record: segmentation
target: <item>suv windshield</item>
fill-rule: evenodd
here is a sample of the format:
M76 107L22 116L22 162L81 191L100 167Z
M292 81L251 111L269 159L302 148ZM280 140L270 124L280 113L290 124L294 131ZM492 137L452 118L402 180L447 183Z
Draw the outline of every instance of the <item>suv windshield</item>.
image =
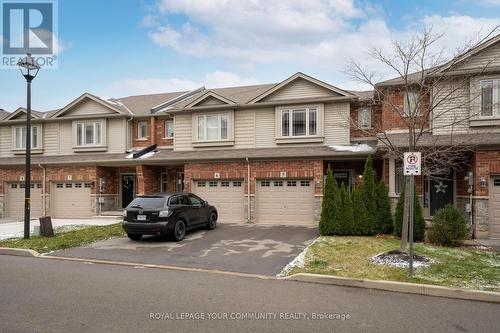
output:
M147 210L152 209L156 209L160 210L164 208L165 204L166 198L160 197L140 197L135 199L131 202L127 208L135 208Z

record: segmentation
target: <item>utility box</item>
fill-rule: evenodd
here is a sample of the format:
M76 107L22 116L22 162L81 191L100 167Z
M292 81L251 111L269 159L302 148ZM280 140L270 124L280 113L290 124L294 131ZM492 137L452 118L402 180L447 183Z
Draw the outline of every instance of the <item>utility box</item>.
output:
M46 217L41 217L39 218L40 226L40 230L41 236L48 237L52 237L54 236L54 232L50 216L44 216Z

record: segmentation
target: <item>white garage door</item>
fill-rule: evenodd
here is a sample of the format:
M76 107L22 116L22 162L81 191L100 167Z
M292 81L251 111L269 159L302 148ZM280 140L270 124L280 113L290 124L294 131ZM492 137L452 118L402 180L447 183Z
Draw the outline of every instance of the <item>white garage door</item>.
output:
M313 201L314 197L313 188L313 182L309 180L275 180L273 181L258 181L257 186L257 223L284 224L310 224L314 222L313 211Z
M93 214L91 210L91 184L86 182L57 182L52 183L51 192L51 197L50 201L51 205L52 216L56 218L84 218L92 216Z
M241 181L215 181L195 181L193 185L194 193L202 198L212 205L216 207L218 212L220 222L244 222L244 183Z
M491 216L490 223L491 233L490 231L491 238L500 239L500 178L494 178L492 184L492 194L490 197L490 203L491 207L490 212Z
M20 218L24 217L24 203L25 187L24 183L8 183L6 190L6 200L7 204L6 208L7 212L7 216L16 218ZM30 218L37 218L42 216L42 183L31 183L31 195Z

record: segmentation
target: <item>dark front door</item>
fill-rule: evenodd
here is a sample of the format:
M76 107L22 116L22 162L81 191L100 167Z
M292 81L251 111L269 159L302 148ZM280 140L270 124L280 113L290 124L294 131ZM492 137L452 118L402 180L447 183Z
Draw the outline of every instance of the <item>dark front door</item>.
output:
M122 203L122 207L124 208L134 199L135 191L135 176L133 175L122 175L121 177L121 181Z
M428 190L430 195L430 215L434 216L435 212L441 208L448 204L453 203L453 196L454 190L453 185L453 181L452 177L442 177L440 176L436 178L431 178L429 182L429 186Z

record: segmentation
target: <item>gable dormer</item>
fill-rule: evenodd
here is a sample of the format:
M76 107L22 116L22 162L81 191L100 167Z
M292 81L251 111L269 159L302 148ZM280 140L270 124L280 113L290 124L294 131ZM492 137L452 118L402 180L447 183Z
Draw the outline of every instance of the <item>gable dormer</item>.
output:
M326 98L324 99L345 98L352 98L355 96L348 92L306 75L302 73L298 73L276 85L267 91L250 101L249 104L254 104L266 102L274 102L300 100L315 99Z
M96 117L107 116L105 117L121 115L126 113L116 104L110 102L88 93L85 93L51 116L52 119L76 118Z
M207 107L216 106L222 106L235 105L236 103L235 102L216 93L212 91L209 91L204 94L188 104L185 108L202 107L209 106Z
M2 120L6 121L25 120L27 115L27 110L24 108L18 108L17 110L12 113L7 117L4 119ZM32 120L36 120L41 119L40 115L36 112L32 111L31 114L31 118Z

